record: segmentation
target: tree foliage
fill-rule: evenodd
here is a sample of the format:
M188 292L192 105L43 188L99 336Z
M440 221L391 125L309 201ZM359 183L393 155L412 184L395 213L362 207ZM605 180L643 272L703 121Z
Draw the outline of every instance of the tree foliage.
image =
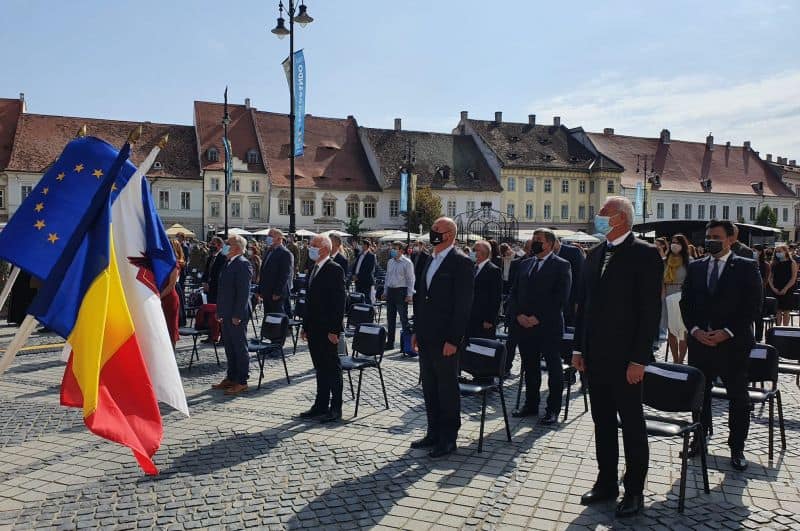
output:
M410 226L411 232L417 232L421 223L423 233L429 231L436 219L442 215L442 203L440 197L427 187L417 189L416 194L416 199L415 210L406 214L406 221L408 222L410 217Z
M348 233L357 238L362 231L362 225L365 221L362 219L358 219L358 216L355 215L350 218L348 223L345 227L344 231Z
M759 211L756 218L756 223L761 226L776 227L778 222L778 217L776 211L768 205L763 205Z

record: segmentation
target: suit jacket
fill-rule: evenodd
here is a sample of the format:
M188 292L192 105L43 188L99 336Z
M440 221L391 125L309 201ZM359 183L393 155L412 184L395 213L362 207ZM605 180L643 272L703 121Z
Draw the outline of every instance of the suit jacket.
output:
M534 258L527 259L520 265L509 295L508 308L510 320L513 325L514 333L519 340L524 337L535 338L554 348L558 347L563 335L564 325L563 310L568 303L572 282L571 268L568 261L553 254L540 266L539 272L530 274L534 263ZM517 321L518 315L533 315L541 322L532 328L523 328Z
M480 273L474 277L474 288L472 306L469 320L467 336L481 337L483 335L472 331L482 331L484 321L497 325L502 293L502 271L490 261L486 261L483 266Z
M290 289L291 279L293 278L294 262L292 253L285 246L281 245L265 254L261 266L259 286L259 293L265 300L269 300L273 295L277 295L283 298L288 298Z
M223 262L223 267L219 279L219 288L216 311L218 318L238 318L245 322L249 316L248 305L250 294L250 284L252 276L252 267L249 261L244 256L240 255L232 260Z
M340 252L339 251L333 259L343 270L346 274L349 270L349 263L347 257Z
M211 256L207 259L205 271L203 275L202 282L207 283L209 287L208 289L207 298L209 304L216 304L218 291L220 273L225 266L227 259L224 255L218 252L215 256Z
M417 252L415 251L412 255L411 259L414 265L415 276L418 277L423 269L427 266L427 262L430 258L430 254L423 252Z
M363 285L367 284L371 285L374 284L374 274L376 263L376 258L374 254L370 252L366 253L361 264L361 266L356 274L356 269L358 266L358 262L361 256L362 252L353 263L352 270L355 282Z
M344 273L341 267L332 260L327 260L320 269L307 288L305 314L303 328L309 336L318 337L325 336L329 333L339 334L342 330L345 306L345 296Z
M753 250L744 244L738 241L732 245L731 250L737 256L749 259L755 259L755 254Z
M576 315L575 350L582 353L591 370L605 371L626 370L629 361L647 365L652 357L652 347L659 331L662 304L661 295L663 283L663 261L654 245L639 240L631 234L615 250L605 272L601 277L601 269L607 249L606 243L595 246L588 254L583 271Z
M580 249L572 245L562 243L557 256L569 262L571 269L571 274L573 281L567 306L564 311L568 314L572 314L574 305L577 298L578 286L578 282L581 277L582 271L584 266L585 258Z
M446 342L458 346L463 342L472 306L474 277L472 261L454 247L444 259L432 278L430 287L426 281L426 275L432 261L432 257L427 261L416 280L416 292L414 296L414 312L416 333L419 344L435 350Z
M696 327L706 330L729 329L734 336L720 345L728 344L748 354L755 342L752 326L753 322L760 318L762 295L762 284L757 262L736 255L732 253L727 260L716 287L715 293L709 293L707 281L711 258L707 257L689 264L686 278L683 285L680 306L684 323L689 331Z

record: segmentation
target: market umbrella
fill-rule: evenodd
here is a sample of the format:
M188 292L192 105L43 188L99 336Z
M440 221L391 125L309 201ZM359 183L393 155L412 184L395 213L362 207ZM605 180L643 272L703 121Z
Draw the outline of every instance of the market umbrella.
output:
M268 234L271 229L270 228L267 228L251 233L255 236L264 236L268 235Z
M182 233L188 237L195 237L196 235L194 232L186 228L182 225L178 223L171 225L166 231L167 236L176 236L177 234Z
M295 232L295 235L301 237L312 237L317 235L317 234L311 231L304 229L300 229Z
M334 230L325 231L325 232L321 234L332 235L336 235L340 237L351 237L352 235L346 232L334 229Z
M594 236L579 231L575 233L575 234L561 238L563 241L585 243L597 243L601 240Z
M228 230L228 234L230 235L247 236L251 236L254 235L250 232L244 229L238 228L229 228ZM217 235L224 235L225 231L218 231Z

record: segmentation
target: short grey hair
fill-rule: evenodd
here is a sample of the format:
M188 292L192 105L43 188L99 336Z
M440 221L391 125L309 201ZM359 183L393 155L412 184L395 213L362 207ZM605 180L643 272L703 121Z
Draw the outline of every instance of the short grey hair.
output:
M557 238L554 231L548 228L538 228L534 230L533 235L539 234L543 235L548 243L553 244L557 241Z
M491 246L488 241L482 240L475 242L473 248L481 247L485 249L486 254L491 257L492 251Z
M332 233L333 234L329 234L328 236L332 242L332 243L335 242L340 245L342 244L342 241L340 236Z
M284 234L281 229L272 227L269 231L270 232L274 233L278 238L282 239L284 238Z
M627 224L628 227L632 227L634 220L634 208L632 202L627 197L621 196L608 196L605 201L604 205L614 205L621 212L625 215Z
M243 251L247 249L247 242L245 238L243 236L239 235L230 235L228 240L233 240L238 247Z
M332 242L329 236L328 235L320 234L321 235L317 235L315 239L317 239L320 245L320 246L325 248L330 252L332 249Z

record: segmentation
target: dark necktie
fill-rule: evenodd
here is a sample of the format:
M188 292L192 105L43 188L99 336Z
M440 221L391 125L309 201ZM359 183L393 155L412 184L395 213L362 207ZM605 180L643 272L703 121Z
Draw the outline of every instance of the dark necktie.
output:
M477 276L479 272L480 271L478 266L476 264L474 267L474 277L478 277Z
M610 244L607 244L603 262L601 270L601 277L605 271L609 264L614 252L614 246Z
M315 265L310 276L309 282L309 286L312 283L315 278L315 277L318 272L318 265Z
M533 263L530 270L528 275L530 279L534 278L537 273L538 273L540 260L538 258L534 258Z
M716 290L719 278L719 272L718 268L719 260L715 258L711 261L713 262L709 279L708 280L708 288L710 293L714 294Z

